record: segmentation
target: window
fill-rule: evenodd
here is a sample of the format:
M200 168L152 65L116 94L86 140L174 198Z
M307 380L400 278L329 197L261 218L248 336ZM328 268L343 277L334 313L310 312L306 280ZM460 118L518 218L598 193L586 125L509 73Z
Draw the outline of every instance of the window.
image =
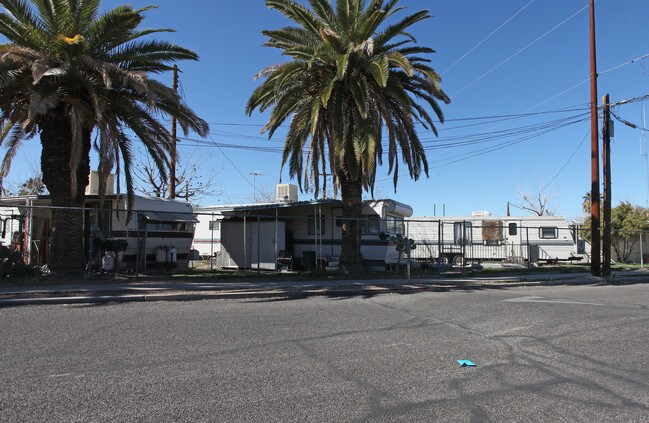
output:
M374 215L364 215L360 223L360 227L361 235L378 235L379 233L380 220L378 216Z
M508 232L510 236L516 236L518 231L517 230L517 223L509 223L508 226Z
M326 220L324 215L316 216L312 215L308 217L307 230L308 235L324 235L326 231L325 228L326 228L325 223Z
M209 230L213 231L215 230L219 230L220 228L220 221L210 221L209 224Z
M556 227L540 227L539 230L539 237L542 239L557 239L558 237L558 228Z
M358 219L359 223L359 228L361 235L378 235L380 232L380 218L376 215L363 215L361 219ZM336 227L342 227L345 220L341 216L337 216L335 220Z
M386 232L391 235L401 234L405 234L405 227L403 218L392 216L388 216L386 219Z
M148 231L166 231L185 232L187 229L187 222L173 222L155 221L147 220L146 222L145 229Z
M457 245L468 244L472 243L472 222L454 222L454 244ZM463 227L464 229L464 234L463 231Z
M485 245L501 245L504 238L503 235L503 225L502 221L498 220L482 220L482 238Z

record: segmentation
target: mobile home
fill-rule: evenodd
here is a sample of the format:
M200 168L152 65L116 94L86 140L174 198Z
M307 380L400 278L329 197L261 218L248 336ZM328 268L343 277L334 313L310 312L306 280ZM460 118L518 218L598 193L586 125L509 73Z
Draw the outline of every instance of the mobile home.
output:
M173 267L180 269L188 268L189 253L194 232L195 219L190 204L171 200L136 196L130 218L127 215L126 197L112 194L106 195L103 208L99 210L99 199L97 195L86 195L84 210L84 234L85 250L89 251L89 240L96 237L126 241L126 248L119 253L118 261L122 268L134 271L144 271L161 262L159 249L167 252L162 261L171 268L169 261L173 261ZM25 262L36 265L46 264L49 253L49 239L51 228L50 208L51 202L49 195L33 196L5 197L0 199L0 215L4 228L2 242L22 251ZM90 230L94 227L100 230Z
M434 261L439 258L461 265L462 260L481 261L535 262L542 261L588 261L585 240L579 236L578 225L560 216L492 216L487 212L474 212L471 216L449 217L416 217L407 220L408 235L415 240L417 246L410 256L419 261Z
M219 267L246 269L277 269L278 258L292 257L294 263L307 269L317 266L335 266L341 251L342 201L334 199L307 201L297 201L297 190L278 185L277 190L277 202L209 207L194 209L198 222L194 246L202 255L215 257ZM367 201L363 203L363 215L360 219L361 252L364 264L384 266L387 261L396 261L398 254L393 243L380 237L381 232L402 233L404 219L412 215L412 207L390 199Z

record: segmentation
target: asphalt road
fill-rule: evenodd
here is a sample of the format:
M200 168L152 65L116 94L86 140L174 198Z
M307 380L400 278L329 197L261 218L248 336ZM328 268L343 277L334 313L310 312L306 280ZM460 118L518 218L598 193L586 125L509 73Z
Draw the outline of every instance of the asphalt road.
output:
M192 302L131 303L88 306L40 306L0 309L0 421L235 421L239 422L441 421L457 422L512 421L548 422L649 421L649 311L649 284L619 286L570 286L383 295L368 297L318 297L295 300L211 300ZM456 359L471 359L478 367L458 367Z

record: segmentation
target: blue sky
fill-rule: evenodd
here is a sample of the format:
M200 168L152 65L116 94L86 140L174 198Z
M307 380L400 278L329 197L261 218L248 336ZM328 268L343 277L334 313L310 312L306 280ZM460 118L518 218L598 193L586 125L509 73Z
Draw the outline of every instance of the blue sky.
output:
M487 2L480 0L401 0L409 13L427 7L435 17L417 25L413 33L419 43L437 50L431 65L443 75L442 86L453 102L444 108L447 122L438 126L440 138L422 130L430 166L430 177L415 182L403 175L395 194L386 168L380 170L374 196L393 198L413 206L416 216L438 214L465 215L477 210L487 210L496 215L505 213L507 202L520 203L517 187L535 194L542 188L552 197L550 204L556 213L572 219L581 215L582 196L590 189L589 52L587 0L507 0ZM159 36L199 52L201 61L180 63L182 91L188 104L211 125L211 137L204 141L180 140L181 160L198 161L204 174L210 176L224 194L203 199L201 205L244 203L253 200L253 172L263 174L254 179L258 191L274 192L274 186L280 179L282 133L278 132L272 140L259 133L267 117L259 114L248 117L243 113L247 99L259 82L252 78L263 67L284 61L277 51L261 46L265 40L260 31L281 27L288 23L279 13L266 9L263 0L232 1L158 0L159 8L148 12L144 27L173 27L178 32ZM649 53L649 3L645 0L602 0L596 1L599 104L604 93L610 93L612 102L641 97L649 93L649 58L630 62ZM613 200L647 205L647 166L641 151L641 132L616 123L612 149ZM8 182L21 183L38 162L39 142L34 140L26 144L16 161ZM642 124L642 101L621 105L614 110L620 117L637 124ZM103 3L106 8L126 3L112 0ZM134 1L135 8L157 3ZM304 192L299 199L311 199L314 195ZM281 181L290 182L285 169ZM170 83L171 74L159 76Z

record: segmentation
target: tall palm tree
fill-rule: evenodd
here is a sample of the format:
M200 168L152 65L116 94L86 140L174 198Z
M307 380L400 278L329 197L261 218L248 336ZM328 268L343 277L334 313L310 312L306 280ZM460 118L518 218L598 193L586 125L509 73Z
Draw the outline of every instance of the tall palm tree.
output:
M396 191L400 163L405 164L410 177L417 181L423 171L428 177L428 163L416 129L417 123L438 135L430 109L439 121L443 122L443 113L437 101L451 102L440 87L440 77L429 65L430 60L424 56L434 51L430 48L417 45L415 39L407 32L411 26L430 17L429 11L422 10L389 24L385 21L404 8L397 6L399 0L371 0L368 4L363 0L337 0L335 6L328 0L309 0L310 8L292 0L266 0L266 5L288 17L298 25L262 32L267 38L266 46L280 49L290 60L285 63L268 67L258 75L266 79L252 94L247 105L247 114L272 108L269 121L264 129L270 137L290 117L290 124L284 147L282 167L288 163L290 176L296 178L301 187L314 190L317 197L320 189L319 176L328 172L333 175L334 189L341 192L343 213L341 264L342 271L353 272L360 267L359 219L362 215L362 190L373 192L377 167L382 164L384 135L388 154L389 173L393 173L393 183Z
M82 268L84 252L82 213L63 209L83 206L90 168L89 152L94 145L100 156L99 171L105 177L115 166L117 175L124 174L131 204L133 196L131 174L133 143L130 132L142 142L160 170L164 175L171 149L171 134L156 118L162 114L174 115L186 134L190 129L203 136L208 130L208 125L186 106L173 90L148 76L172 69L172 62L185 59L198 60L194 52L167 42L142 38L148 35L173 30L169 29L137 29L150 7L135 10L130 6L122 6L101 14L99 0L0 0L3 11L0 15L0 32L9 42L0 45L0 141L8 149L0 170L0 177L7 176L11 162L22 142L39 134L42 148L41 167L44 182L50 194L53 205L49 265L53 271L75 271Z

